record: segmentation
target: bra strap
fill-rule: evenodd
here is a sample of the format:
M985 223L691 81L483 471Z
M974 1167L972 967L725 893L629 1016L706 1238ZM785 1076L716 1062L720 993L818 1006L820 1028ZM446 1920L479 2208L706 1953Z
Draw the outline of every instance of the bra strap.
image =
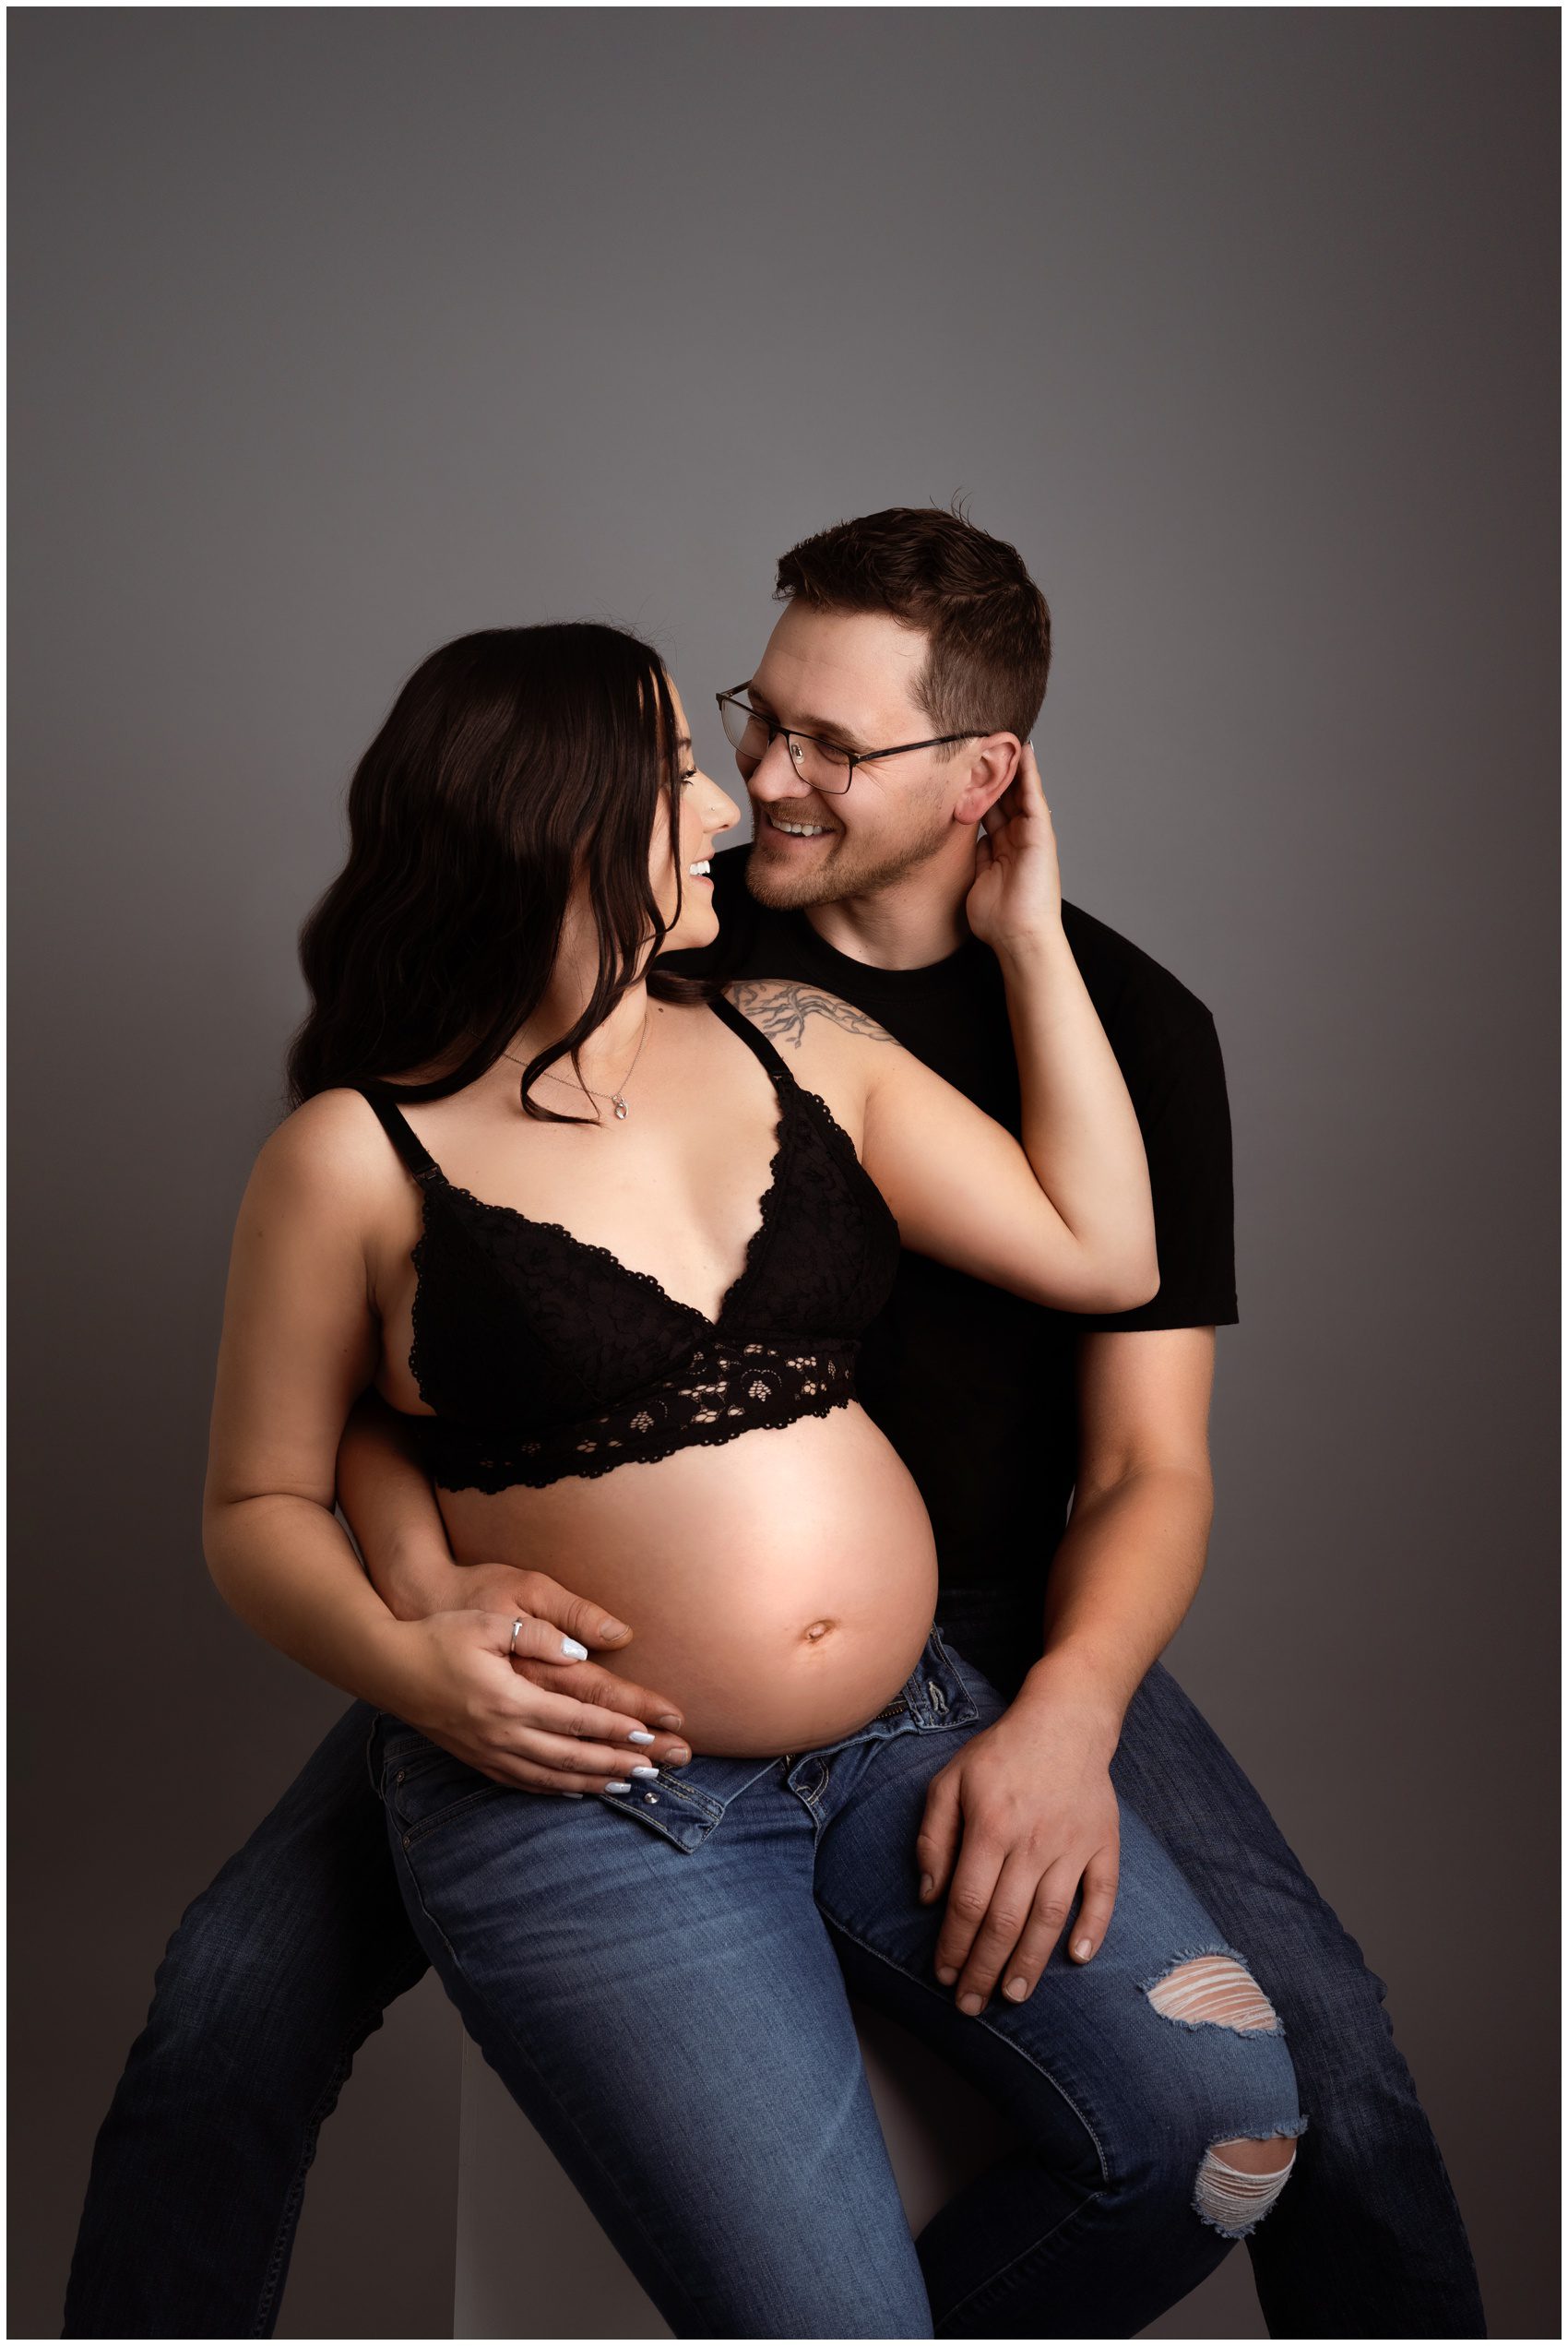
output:
M768 1071L777 1088L783 1091L795 1086L795 1077L766 1032L724 995L719 993L712 997L709 1006L732 1030L737 1033Z
M440 1169L408 1124L390 1091L384 1086L373 1080L365 1080L353 1086L367 1101L376 1114L403 1163L417 1181L440 1175Z

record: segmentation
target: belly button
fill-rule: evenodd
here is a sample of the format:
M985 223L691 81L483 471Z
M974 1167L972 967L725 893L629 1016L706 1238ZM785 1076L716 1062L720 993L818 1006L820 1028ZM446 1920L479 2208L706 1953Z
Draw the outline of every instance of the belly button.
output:
M807 1641L818 1641L830 1630L838 1625L832 1618L817 1620L808 1626L804 1634Z

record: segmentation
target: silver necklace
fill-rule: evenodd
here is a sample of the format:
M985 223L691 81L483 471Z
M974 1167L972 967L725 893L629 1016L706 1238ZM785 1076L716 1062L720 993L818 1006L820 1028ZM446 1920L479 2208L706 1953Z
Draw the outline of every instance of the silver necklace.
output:
M616 1120L625 1120L629 1112L624 1094L624 1088L629 1082L646 1040L649 1020L649 1009L645 1006L645 1017L637 1046L620 1088L608 1093L600 1092L588 1086L578 1078L567 1078L557 1077L549 1069L540 1071L542 1078L579 1088L591 1098L612 1102ZM501 1054L519 1066L528 1065L514 1054L505 1051Z

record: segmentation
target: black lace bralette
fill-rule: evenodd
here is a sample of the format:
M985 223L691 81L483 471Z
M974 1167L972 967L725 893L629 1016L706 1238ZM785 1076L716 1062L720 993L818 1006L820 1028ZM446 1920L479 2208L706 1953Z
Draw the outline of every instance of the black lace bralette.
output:
M768 1069L779 1099L775 1149L747 1255L715 1318L671 1295L652 1275L625 1267L608 1248L450 1184L405 1121L392 1088L374 1079L358 1084L423 1196L423 1229L410 1254L417 1277L410 1368L433 1416L405 1412L422 1431L426 1467L438 1488L488 1491L588 1475L827 1412L851 1399L859 1334L888 1298L900 1248L896 1220L824 1101L798 1084L769 1039L722 996L709 1006Z

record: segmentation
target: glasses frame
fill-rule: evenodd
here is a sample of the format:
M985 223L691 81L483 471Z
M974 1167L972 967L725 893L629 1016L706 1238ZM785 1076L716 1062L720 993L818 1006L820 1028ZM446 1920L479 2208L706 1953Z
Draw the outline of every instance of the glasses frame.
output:
M786 727L739 697L750 682L746 680L738 685L714 694L722 723L725 706L734 707L766 728L768 736L763 755L771 747L774 740L782 734L788 746L798 741L844 752L843 743L828 743L823 737ZM856 766L929 746L944 745L968 739L984 737L980 731L969 731L861 753L843 752L847 757L846 780L842 787L830 789L815 781L810 786L834 795L844 794L851 784ZM800 770L795 753L791 745L789 752Z

